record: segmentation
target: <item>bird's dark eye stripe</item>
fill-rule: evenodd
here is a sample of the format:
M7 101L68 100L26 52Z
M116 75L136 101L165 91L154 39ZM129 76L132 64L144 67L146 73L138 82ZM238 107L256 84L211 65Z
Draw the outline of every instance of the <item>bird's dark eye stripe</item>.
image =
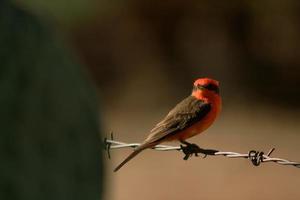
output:
M212 84L208 84L206 85L200 85L194 86L193 90L201 89L199 90L204 89L205 89L216 92L217 93L219 93L219 89L217 85Z
M193 86L193 91L206 89L212 91L217 92L215 93L219 94L219 87L216 85L212 84L209 84L205 85L201 85Z
M217 93L219 93L219 87L216 85L212 84L208 84L208 85L201 86L209 90L213 91Z

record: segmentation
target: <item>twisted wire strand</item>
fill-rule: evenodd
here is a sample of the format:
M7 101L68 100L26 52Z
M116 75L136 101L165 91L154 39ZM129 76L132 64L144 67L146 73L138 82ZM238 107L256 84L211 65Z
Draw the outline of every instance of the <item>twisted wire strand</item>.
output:
M263 153L265 152L252 150L247 153L241 153L226 151L221 151L213 150L216 151L211 154L205 154L206 157L206 155L217 156L225 156L229 158L243 158L251 160L252 164L256 166L258 166L262 163L268 162L272 162L283 165L287 165L294 166L298 168L300 168L300 163L280 158L270 157L270 156L273 152L275 149L273 148L266 154ZM127 143L114 140L113 141L113 136L111 140L106 138L104 140L105 149L107 150L109 158L110 158L110 150L113 149L131 148L135 148L141 144L139 143ZM183 151L182 146L159 145L158 145L154 146L156 147L151 148L158 151Z

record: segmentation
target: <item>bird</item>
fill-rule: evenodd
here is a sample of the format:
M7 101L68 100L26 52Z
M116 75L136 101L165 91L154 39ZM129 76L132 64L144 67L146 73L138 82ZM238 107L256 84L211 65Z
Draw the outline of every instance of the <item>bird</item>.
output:
M129 156L114 169L114 172L116 172L129 161L136 156L145 149L152 148L157 145L163 142L173 141L176 140L183 144L188 145L192 145L186 141L189 138L201 133L211 126L215 120L218 116L222 108L222 101L221 97L219 93L219 81L209 78L200 78L195 80L193 86L192 93L175 106L160 122L156 124L144 141L137 147L134 150Z

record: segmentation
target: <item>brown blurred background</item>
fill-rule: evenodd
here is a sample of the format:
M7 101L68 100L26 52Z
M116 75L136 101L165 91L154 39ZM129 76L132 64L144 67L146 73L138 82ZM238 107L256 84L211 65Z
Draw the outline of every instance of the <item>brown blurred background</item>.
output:
M300 2L295 0L277 1L203 1L199 0L183 1L176 0L158 1L105 1L88 0L39 2L38 0L28 0L17 4L49 22L53 23L57 31L62 32L78 57L86 66L98 88L102 112L103 136L113 130L117 140L128 142L138 142L143 140L149 131L173 106L190 93L193 80L199 77L210 77L221 81L221 93L223 97L223 111L217 122L206 133L191 140L203 147L214 148L221 150L243 152L253 149L267 151L272 147L278 148L273 155L293 160L300 160L300 111L299 107L300 93ZM112 160L107 160L106 174L106 199L112 200L143 199L188 199L192 200L201 199L259 199L284 199L295 200L300 198L300 169L272 164L265 164L257 168L253 167L248 160L211 157L204 159L194 157L186 162L182 160L182 155L177 152L157 152L149 150L139 156L116 174L111 171L131 150L115 150L112 155Z

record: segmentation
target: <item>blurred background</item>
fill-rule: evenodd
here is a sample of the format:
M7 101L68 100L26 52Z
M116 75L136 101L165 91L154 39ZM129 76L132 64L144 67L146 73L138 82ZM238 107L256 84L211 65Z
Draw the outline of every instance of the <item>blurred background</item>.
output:
M297 0L275 1L270 0L258 1L211 1L193 0L184 2L179 0L155 1L144 0L114 1L103 0L45 1L31 0L21 1L15 0L14 5L39 19L63 39L84 70L88 73L88 78L96 89L99 100L102 129L101 134L106 137L112 130L116 139L125 142L141 142L147 135L149 130L176 104L190 93L193 81L200 77L210 77L220 81L223 100L223 110L217 122L204 134L190 140L205 148L213 148L227 151L246 152L252 149L267 151L274 146L277 150L272 155L292 160L300 160L300 111L298 103L300 99L300 4ZM248 160L211 157L205 159L193 158L185 162L179 152L158 152L147 150L123 168L117 173L112 173L113 168L132 151L128 150L115 150L112 154L112 160L104 159L106 168L104 199L118 200L137 199L216 199L299 199L300 171L296 168L277 165L270 163L254 168Z

